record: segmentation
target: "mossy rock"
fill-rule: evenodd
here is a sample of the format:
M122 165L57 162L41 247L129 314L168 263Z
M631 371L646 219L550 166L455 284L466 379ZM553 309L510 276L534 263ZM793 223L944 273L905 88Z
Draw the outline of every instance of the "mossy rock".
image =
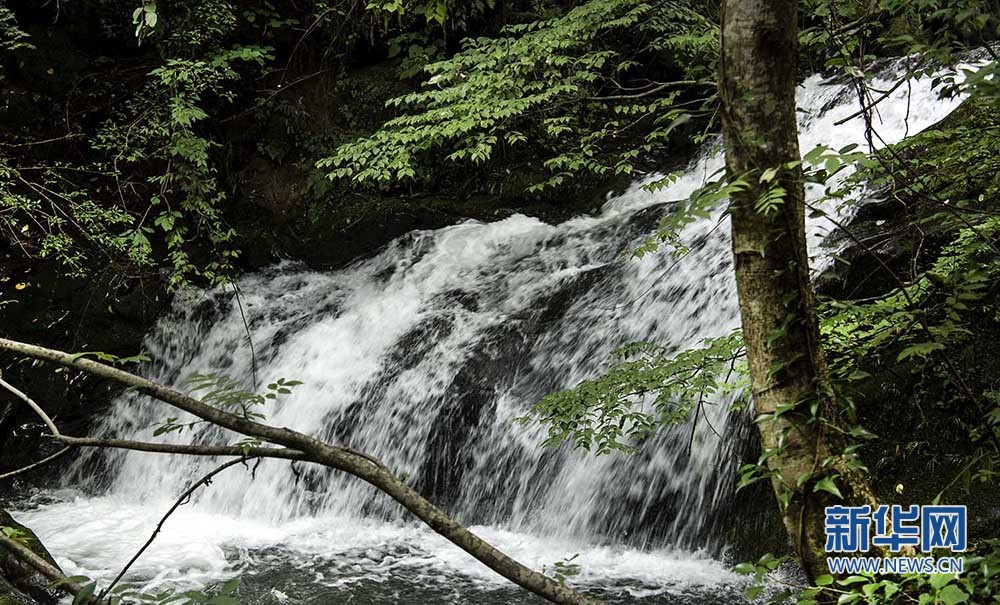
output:
M59 596L48 588L50 582L26 564L10 555L4 548L0 546L0 605L7 605L40 602L55 602ZM11 528L17 531L19 541L26 545L37 555L58 569L59 566L34 532L29 528L13 519L7 511L0 509L0 528Z
M20 591L2 577L0 577L0 605L35 605L37 602Z

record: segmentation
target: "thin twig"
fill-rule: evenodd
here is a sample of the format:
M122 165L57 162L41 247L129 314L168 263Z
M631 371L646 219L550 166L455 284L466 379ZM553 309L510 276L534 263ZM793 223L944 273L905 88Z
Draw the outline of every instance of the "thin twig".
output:
M702 85L715 87L716 83L704 80L684 80L682 81L668 82L641 93L625 95L599 96L587 97L588 100L600 101L619 100L625 100L645 97L673 87L692 86Z
M838 121L834 122L834 126L842 125L858 117L863 117L871 112L877 105L891 96L901 86L910 82L910 78L904 77L898 81L883 94L878 98L865 105L858 111Z
M108 586L104 588L98 596L96 601L101 602L104 598L124 576L132 566L151 545L167 520L177 509L188 501L193 493L200 487L210 485L213 477L225 470L237 464L245 463L248 458L242 457L225 462L220 465L194 483L186 490L180 496L163 516L148 539L121 570Z
M0 386L12 393L26 403L44 422L53 436L59 436L60 432L53 421L46 412L24 393L8 383L2 377L2 373L0 373Z
M227 273L226 278L232 287L237 305L243 325L249 347L251 359L251 376L253 389L256 390L258 386L258 380L257 361L255 349L250 329L250 325L247 319L242 301L238 284Z
M55 453L34 463L28 465L19 469L2 474L0 474L0 480L7 479L22 474L46 464L58 458L73 449L72 446L66 446Z
M23 143L6 143L0 142L0 145L11 148L17 148L26 147L64 141L70 139L77 138L85 136L84 133L71 133L66 135L42 140L25 142Z

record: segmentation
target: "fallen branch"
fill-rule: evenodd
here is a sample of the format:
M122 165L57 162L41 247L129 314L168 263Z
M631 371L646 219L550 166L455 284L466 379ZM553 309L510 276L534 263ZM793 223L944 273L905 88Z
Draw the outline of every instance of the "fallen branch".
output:
M531 569L502 552L460 524L397 477L382 463L368 454L346 447L332 445L310 436L290 429L270 426L210 406L190 396L133 374L76 355L1 338L0 349L73 368L116 381L179 409L232 431L301 452L303 459L346 472L367 482L391 497L441 535L502 576L531 592L552 602L565 605L594 605L599 602L543 574Z
M83 589L79 584L69 581L63 572L38 555L25 545L0 532L0 545L10 554L25 563L47 579L54 583L58 583L59 588L75 596Z
M62 435L56 439L73 446L123 449L154 453L175 454L202 456L236 456L250 458L276 458L290 460L310 461L309 457L302 452L286 448L229 446L209 445L191 445L147 442L131 440L85 437L74 437Z

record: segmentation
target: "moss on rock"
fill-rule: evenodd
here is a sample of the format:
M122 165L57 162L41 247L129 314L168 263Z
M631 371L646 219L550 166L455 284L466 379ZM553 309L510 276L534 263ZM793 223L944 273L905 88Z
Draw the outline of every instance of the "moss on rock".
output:
M58 595L48 588L50 581L39 574L31 567L13 556L0 545L0 605L8 605L40 602L44 603L58 601ZM29 548L37 555L58 569L59 566L38 537L31 529L16 521L7 511L0 509L0 528L14 530L17 540Z

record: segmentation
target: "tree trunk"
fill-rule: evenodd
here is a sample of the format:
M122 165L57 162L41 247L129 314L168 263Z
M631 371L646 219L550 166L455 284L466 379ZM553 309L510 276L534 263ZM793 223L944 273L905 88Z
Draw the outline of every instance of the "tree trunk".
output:
M819 335L814 299L809 276L804 214L804 194L796 120L795 97L797 66L797 0L723 0L720 75L724 139L729 180L745 182L746 188L731 196L731 217L735 272L755 409L763 448L785 525L804 570L811 579L827 572L823 507L844 502L826 490L816 490L817 482L825 476L833 477L846 503L873 503L864 473L852 468L837 452L820 417L835 423L836 413Z

